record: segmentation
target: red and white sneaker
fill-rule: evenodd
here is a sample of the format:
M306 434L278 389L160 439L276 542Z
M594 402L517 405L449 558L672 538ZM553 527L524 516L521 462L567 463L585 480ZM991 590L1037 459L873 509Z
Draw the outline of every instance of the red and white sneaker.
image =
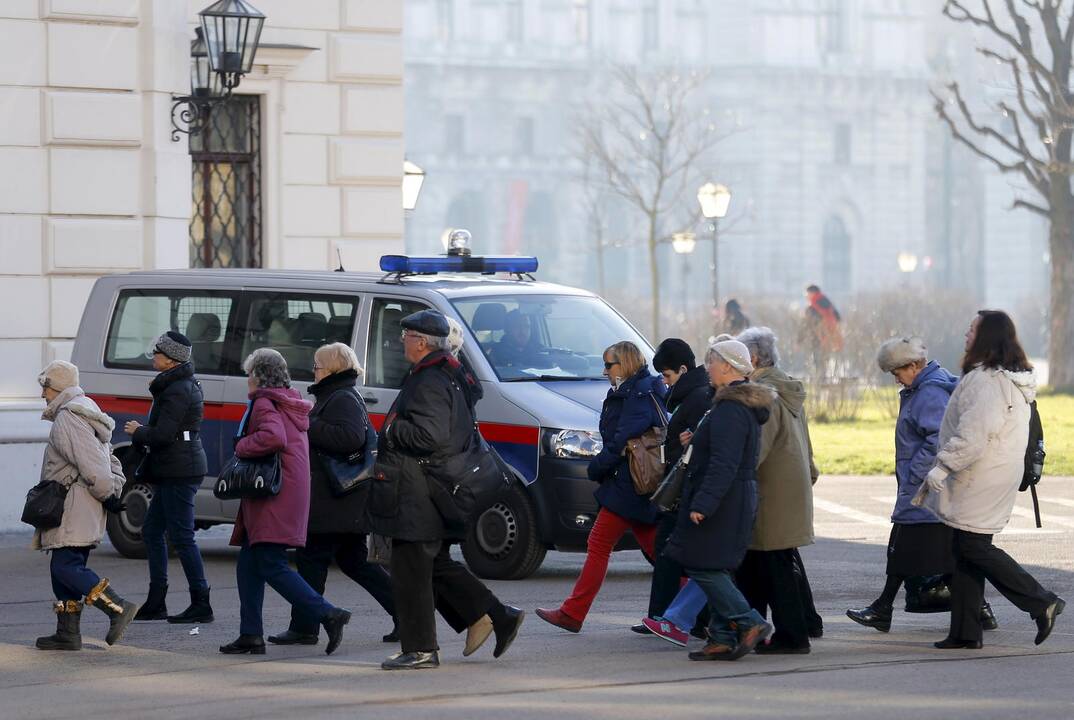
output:
M681 630L674 624L669 621L662 619L644 618L642 622L654 635L671 643L679 647L686 647L689 638L689 635Z

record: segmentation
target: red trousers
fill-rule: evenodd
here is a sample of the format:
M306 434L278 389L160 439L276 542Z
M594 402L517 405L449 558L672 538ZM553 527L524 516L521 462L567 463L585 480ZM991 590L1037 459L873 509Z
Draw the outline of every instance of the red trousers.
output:
M606 575L611 552L628 530L632 531L642 549L651 557L653 557L656 526L626 519L602 507L598 513L588 539L586 559L579 577L570 596L564 602L561 607L562 612L580 622L584 621L597 594L601 587Z

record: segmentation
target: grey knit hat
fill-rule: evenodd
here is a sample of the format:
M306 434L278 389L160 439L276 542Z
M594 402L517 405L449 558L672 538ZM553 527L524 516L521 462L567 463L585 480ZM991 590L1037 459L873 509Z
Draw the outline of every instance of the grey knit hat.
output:
M715 355L727 363L738 372L745 376L751 374L754 370L748 348L737 340L731 339L714 342L710 348L710 355Z
M888 373L916 362L927 360L927 348L922 338L915 336L891 338L882 344L877 355L877 362L880 368L884 373Z
M192 345L190 340L184 335L175 331L167 331L158 338L154 346L154 351L159 352L176 362L183 363L190 361L192 353Z

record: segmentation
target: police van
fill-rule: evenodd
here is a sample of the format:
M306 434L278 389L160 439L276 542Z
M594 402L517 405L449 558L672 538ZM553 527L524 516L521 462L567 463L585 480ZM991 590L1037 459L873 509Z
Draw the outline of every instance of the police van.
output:
M466 338L460 359L483 385L484 397L477 408L480 431L514 469L517 479L490 506L480 508L462 552L472 571L486 578L522 579L540 567L547 549L583 550L597 509L586 464L603 447L597 430L600 410L609 386L603 375L603 349L617 341L631 340L651 358L652 348L631 324L600 297L584 290L535 281L536 257L470 256L464 238L444 256L382 256L380 273L268 270L159 270L101 277L95 284L84 312L72 355L86 391L117 423L112 443L127 472L124 514L108 516L108 537L123 556L145 557L140 531L154 487L132 480L137 454L122 429L127 420L146 421L152 400L147 387L155 375L146 351L163 330L177 330L192 340L194 369L203 386L205 411L201 434L210 469L196 498L196 522L199 529L234 521L238 501L220 501L212 494L214 475L229 455L247 400L247 383L240 364L254 349L268 346L279 351L288 363L294 386L304 393L313 379L313 354L321 345L339 341L352 345L366 373L360 391L378 430L410 367L403 354L400 319L413 312L431 307L462 323Z

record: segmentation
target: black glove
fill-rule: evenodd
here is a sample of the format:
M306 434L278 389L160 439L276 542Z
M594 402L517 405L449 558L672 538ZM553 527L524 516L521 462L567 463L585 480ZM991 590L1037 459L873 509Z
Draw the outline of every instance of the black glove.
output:
M127 509L126 504L117 496L112 495L101 503L105 510L111 513L118 514Z

